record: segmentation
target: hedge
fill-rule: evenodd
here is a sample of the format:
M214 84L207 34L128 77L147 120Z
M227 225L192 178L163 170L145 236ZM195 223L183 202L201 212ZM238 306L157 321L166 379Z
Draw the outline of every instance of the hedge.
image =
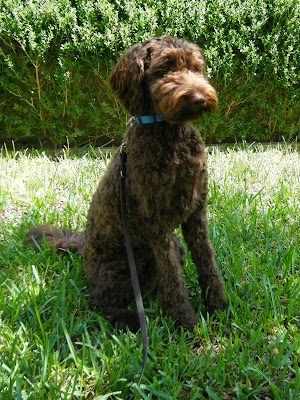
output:
M265 140L296 139L299 135L299 124L300 0L192 0L188 2L175 0L0 0L0 138L16 140L33 137L59 144L69 141L113 137L117 142L124 131L127 115L112 95L107 85L107 75L124 50L135 44L151 37L166 34L183 37L200 45L205 52L210 79L219 93L220 105L218 113L204 117L198 125L207 142L234 141L246 139Z

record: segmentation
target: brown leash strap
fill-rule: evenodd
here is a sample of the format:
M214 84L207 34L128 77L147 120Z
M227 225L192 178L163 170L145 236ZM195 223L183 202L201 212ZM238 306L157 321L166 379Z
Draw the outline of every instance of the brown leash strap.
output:
M138 384L139 387L142 380L147 360L148 345L147 322L146 324L145 312L142 299L136 267L129 231L128 217L126 201L125 183L126 173L126 167L127 155L124 149L127 144L123 143L120 149L120 187L121 207L123 226L126 250L130 269L131 277L135 300L137 307L138 315L142 337L143 347L143 365L141 375ZM133 399L133 395L130 399Z

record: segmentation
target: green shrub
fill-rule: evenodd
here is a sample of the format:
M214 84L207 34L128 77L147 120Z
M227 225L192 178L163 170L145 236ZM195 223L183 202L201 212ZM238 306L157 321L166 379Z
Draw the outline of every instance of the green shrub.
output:
M299 129L299 68L300 54L299 37L297 33L300 29L300 5L299 1L290 0L286 1L276 0L271 1L257 0L230 0L226 1L218 0L209 2L205 19L204 40L200 37L215 83L220 95L220 113L215 122L209 117L209 127L212 121L216 125L216 139L228 138L280 140L283 135L285 139L295 138Z
M0 115L3 129L8 137L35 136L49 138L56 143L84 134L91 129L96 136L107 133L103 127L107 126L107 106L112 99L108 94L107 86L103 76L106 71L101 66L101 74L97 59L105 58L108 41L96 32L96 28L92 29L91 14L87 8L87 4L81 3L81 9L76 10L69 1L40 1L28 2L8 0L2 7L1 27L2 51L1 69L4 73L1 78L1 86L4 99ZM86 11L86 21L79 19ZM107 24L108 20L103 20L101 24Z
M295 138L299 133L299 58L300 4L298 0L192 0L188 2L173 0L23 0L0 0L0 135L7 139L15 139L34 137L49 139L56 144L74 140L85 140L102 136L118 138L124 132L127 115L111 94L107 84L107 76L113 65L125 49L148 38L166 33L196 42L204 49L208 65L208 73L219 94L220 108L217 114L205 116L199 127L207 141L254 139L277 140L282 138Z

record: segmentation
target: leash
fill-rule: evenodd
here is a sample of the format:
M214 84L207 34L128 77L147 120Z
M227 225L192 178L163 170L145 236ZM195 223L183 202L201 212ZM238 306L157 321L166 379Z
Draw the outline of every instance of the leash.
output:
M138 384L139 387L144 374L147 359L148 345L147 322L146 324L145 312L142 299L135 261L130 237L129 229L125 187L126 169L127 155L125 151L126 143L123 143L120 148L120 186L121 208L125 243L128 260L130 271L134 295L138 313L138 315L142 337L143 347L143 364L140 378ZM130 398L130 400L134 399L134 394Z

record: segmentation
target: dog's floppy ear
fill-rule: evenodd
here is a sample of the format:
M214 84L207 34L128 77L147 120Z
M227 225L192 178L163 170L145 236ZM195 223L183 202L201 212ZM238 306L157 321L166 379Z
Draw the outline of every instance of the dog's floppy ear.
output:
M139 110L137 110L137 106L143 102L145 94L142 87L145 70L150 62L150 56L147 46L137 45L123 55L116 65L109 78L109 83L113 92L119 99L123 106L132 114L139 115Z

